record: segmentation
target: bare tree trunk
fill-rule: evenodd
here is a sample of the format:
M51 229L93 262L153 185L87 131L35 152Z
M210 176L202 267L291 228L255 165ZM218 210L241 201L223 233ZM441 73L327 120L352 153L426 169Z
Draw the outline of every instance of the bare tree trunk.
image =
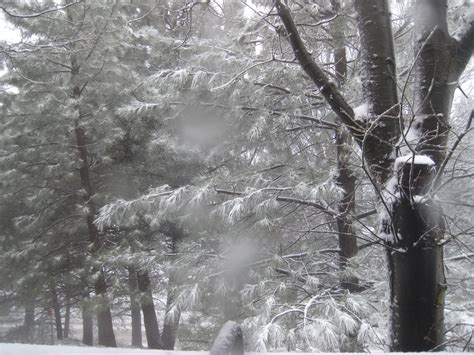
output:
M97 297L99 298L99 302L97 312L98 338L98 344L109 347L117 347L116 343L113 327L111 312L108 299L107 300L106 290L107 288L104 273L101 271L95 286Z
M338 235L339 243L341 268L344 269L348 259L358 254L357 240L352 223L352 218L355 214L355 178L349 165L350 147L350 138L346 132L340 131L336 133L337 157L338 169L337 184L344 190L342 196L338 204L338 210L339 214L336 219L338 228Z
M470 52L466 59L462 39L459 43L450 36L447 25L447 0L416 0L416 13L424 16L415 16L415 55L418 55L414 70L415 88L414 118L409 129L418 133L417 140L407 143L412 145L410 154L428 156L434 161L434 165L418 164L416 160L410 160L398 168L398 180L401 198L393 213L393 220L395 247L404 249L403 253L389 251L388 256L391 282L392 322L393 343L391 351L415 351L442 350L444 342L444 299L447 286L444 271L443 248L441 244L445 231L442 209L438 203L428 194L441 175L446 154L445 150L449 131L449 119L456 83L470 56L474 42L471 34ZM415 200L414 196L423 197Z
M449 36L446 19L447 0L416 0L415 33L416 42L415 71L415 94L414 119L410 121L411 135L418 134L411 142L404 138L411 161L404 156L400 165L395 161L403 120L397 92L394 51L388 0L355 0L354 4L357 12L364 70L363 88L369 109L367 118L357 119L353 110L335 88L308 52L288 9L281 0L275 0L276 9L288 33L288 37L296 58L361 147L368 166L367 172L376 189L388 198L384 203L389 216L382 223L381 234L387 236L388 265L390 274L392 351L417 351L440 350L443 345L443 321L445 284L442 248L440 244L444 234L444 228L441 209L432 198L429 192L438 182L445 164L445 152L454 85L470 59L474 49L474 20L469 18L467 26L458 41ZM437 175L433 180L433 169Z
M365 132L365 137L361 147L370 172L376 184L383 185L391 175L394 156L394 147L400 138L400 129L399 114L400 110L397 89L395 58L389 6L387 0L375 0L371 1L355 0L354 4L358 15L358 26L360 35L363 69L362 87L368 110L368 121L370 125Z
M81 186L85 192L83 198L84 202L87 207L86 221L88 232L88 240L92 245L93 253L100 247L99 234L94 222L96 211L95 205L93 199L94 193L90 176L90 168L88 160L88 149L86 137L84 129L81 125L82 110L79 102L81 97L81 86L79 82L79 74L81 66L75 53L70 56L71 68L71 91L72 97L76 100L74 126L74 131L79 158L81 165L79 171ZM100 300L100 305L97 312L98 328L98 344L111 347L116 347L115 337L113 331L112 317L108 300L106 294L107 289L104 272L100 269L98 278L95 285L96 294ZM70 9L68 9L68 20L74 20Z
M162 336L163 348L165 350L173 350L175 345L180 320L181 312L179 305L175 304L175 294L174 290L170 289L168 291L165 317Z
M142 347L142 340L141 319L141 315L140 304L138 300L138 278L136 269L133 267L129 267L128 270L129 274L129 278L128 280L129 284L130 300L131 318L132 332L132 343L131 341L133 347Z
M342 128L336 131L337 162L338 174L336 180L337 184L343 189L343 193L338 203L338 215L336 219L338 232L340 264L341 270L345 269L348 259L358 254L357 240L353 228L352 221L352 217L355 213L355 189L356 187L354 174L350 166L351 142L351 136ZM335 72L338 82L338 86L342 87L346 81L347 71L347 63L344 30L344 19L341 13L341 4L340 0L331 0L332 11L338 16L332 23L331 28L333 51L335 66ZM346 288L350 287L359 283L356 277L350 279L341 280L341 285Z
M63 339L63 333L61 315L61 306L58 297L56 289L54 285L55 284L51 284L51 288L52 302L55 319L55 323L57 336L58 341Z
M34 339L35 317L35 311L34 302L32 301L28 301L25 307L24 327L25 335L25 342L29 343L33 343Z
M161 339L163 344L163 349L168 350L173 350L175 345L178 331L181 313L181 310L179 305L175 303L176 297L176 287L181 283L182 275L180 275L179 268L175 267L171 268L169 276L166 309L162 335ZM183 230L173 222L165 222L162 228L162 232L169 237L170 260L173 265L176 263L179 250L179 243L185 235Z
M93 320L91 307L90 302L89 296L89 292L87 289L82 292L82 310L83 334L82 343L86 345L93 346Z
M66 289L65 304L65 311L64 324L63 335L65 339L69 338L70 323L71 307L71 298L69 289Z
M88 207L88 213L86 216L86 221L88 229L89 241L93 246L94 251L99 247L99 241L98 230L94 223L95 213L95 206L92 200L93 194L89 171L87 145L84 131L77 120L74 129L76 138L77 146L81 162L80 172L81 184L86 193L84 197L85 202ZM106 294L107 288L103 271L101 270L95 285L96 294L100 299L100 305L97 312L98 330L98 344L110 347L116 347L115 337L113 332L113 328L111 312L108 300Z
M214 341L214 342L210 351L210 355L243 355L244 353L243 338L242 331L240 326L237 322L231 321L227 321L222 327Z
M157 318L153 301L153 297L150 285L150 280L149 275L147 271L138 271L138 287L142 294L141 299L141 305L142 309L148 348L153 349L161 349L162 346Z
M439 243L444 234L444 222L441 210L434 201L427 199L422 203L413 204L408 194L402 198L394 213L393 222L400 241L394 245L397 249L388 251L388 256L390 277L392 317L391 322L392 340L391 351L415 351L442 350L441 345L444 341L444 298L446 287L446 282L444 274L443 250ZM418 167L413 164L407 164L405 174Z

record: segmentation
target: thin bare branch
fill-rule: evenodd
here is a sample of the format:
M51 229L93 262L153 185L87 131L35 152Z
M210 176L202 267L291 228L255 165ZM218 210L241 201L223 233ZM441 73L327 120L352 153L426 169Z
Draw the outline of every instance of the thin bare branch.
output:
M71 6L81 3L83 3L83 0L78 0L71 3L61 6L56 7L36 13L32 14L15 14L10 12L2 6L0 6L0 9L6 14L11 17L18 18L34 18L39 17L45 14L58 11L63 10Z
M355 119L354 111L334 85L328 78L324 72L314 60L305 45L299 34L298 30L289 10L280 0L275 0L275 6L288 34L288 39L295 55L302 68L316 85L332 109L346 126L359 143L361 142L365 129Z

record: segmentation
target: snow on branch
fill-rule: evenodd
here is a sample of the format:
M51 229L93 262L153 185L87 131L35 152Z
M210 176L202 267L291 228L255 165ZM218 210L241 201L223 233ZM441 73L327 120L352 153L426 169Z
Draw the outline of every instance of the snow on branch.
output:
M346 126L354 137L361 143L365 130L355 119L354 111L334 85L328 78L312 57L299 34L298 30L289 10L280 0L275 0L275 4L278 14L284 25L289 36L287 36L296 58L303 69L317 86L332 109Z
M328 206L328 204L324 201L319 202L307 200L300 199L288 196L278 196L274 199L279 202L284 202L298 204L306 206L313 207L323 212L332 217L336 217L338 213ZM216 189L215 191L222 194L242 196L246 193L239 191L234 191L222 189ZM267 190L272 190L271 188Z
M433 166L436 164L435 163L430 157L426 155L414 154L406 154L408 155L401 156L395 159L395 170L397 170L402 166L406 164L421 165Z
M42 15L57 11L63 10L71 6L76 4L83 3L83 0L80 0L69 3L63 6L58 6L50 9L35 13L31 14L15 14L10 12L2 6L0 6L0 9L6 14L11 17L18 18L34 18L42 16Z

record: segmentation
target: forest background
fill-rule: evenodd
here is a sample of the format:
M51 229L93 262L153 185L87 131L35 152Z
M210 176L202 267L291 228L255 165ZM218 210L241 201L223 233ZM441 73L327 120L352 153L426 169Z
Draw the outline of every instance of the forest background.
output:
M51 343L50 324L60 342L173 349L208 350L223 323L231 319L241 324L246 349L258 351L473 350L473 209L472 82L473 5L468 1L281 1L52 1L2 1L3 20L13 35L2 40L0 165L1 215L0 301L4 341Z

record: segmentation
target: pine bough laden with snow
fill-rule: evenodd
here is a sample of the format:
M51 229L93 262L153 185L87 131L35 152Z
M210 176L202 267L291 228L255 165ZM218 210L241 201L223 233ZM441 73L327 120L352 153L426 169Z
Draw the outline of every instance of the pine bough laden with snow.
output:
M363 83L364 95L368 98L368 102L354 111L309 54L287 7L277 0L276 8L286 30L288 39L300 64L321 91L331 107L361 147L367 165L365 169L381 199L381 227L379 235L387 244L391 290L393 350L424 350L441 348L443 343L443 310L445 285L441 247L444 231L441 209L433 198L448 158L445 154L448 131L448 121L454 86L450 84L458 80L471 55L472 21L467 17L467 30L459 35L459 40L452 39L447 31L445 5L442 1L432 3L417 1L417 10L428 15L417 17L414 30L418 33L413 69L415 98L414 109L399 101L395 75L396 69L388 7L384 0L369 4L362 1L355 2L359 19L365 79ZM203 189L213 195L217 192L239 197L221 204L222 215L234 223L251 211L258 210L259 191L267 193L273 189L266 187L254 191L243 186L239 191L234 182L233 189ZM210 74L179 71L158 73L157 79L164 81L159 87L172 88L181 87L192 78L191 88L197 89L200 79ZM161 214L177 201L187 188L182 188L161 199L157 207ZM267 127L268 120L257 119L247 135L251 141L257 139ZM266 200L278 208L277 201L289 201L295 197L280 195L295 189L275 188L277 197ZM223 90L232 85L233 92L239 92L239 74L210 91ZM303 201L327 212L336 214L326 202ZM104 209L101 219L111 219ZM252 107L242 106L242 110L253 111ZM268 111L267 116L279 111ZM410 330L415 323L417 331ZM210 83L217 79L214 74ZM439 61L447 64L440 66ZM454 56L455 60L448 62Z

